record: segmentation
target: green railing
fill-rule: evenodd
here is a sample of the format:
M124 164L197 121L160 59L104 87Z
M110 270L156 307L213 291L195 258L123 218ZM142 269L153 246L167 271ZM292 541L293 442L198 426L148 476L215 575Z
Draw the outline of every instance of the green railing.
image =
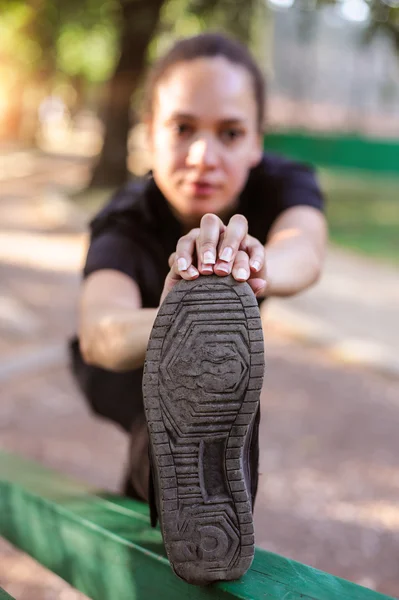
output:
M353 134L334 135L329 133L319 134L309 132L292 131L288 132L272 132L266 135L264 142L265 148L283 154L287 156L317 165L335 168L346 168L367 170L381 173L399 175L399 140L372 139Z
M2 589L0 587L0 600L16 600L13 598Z
M237 581L221 583L207 587L193 587L174 576L166 557L159 529L152 529L149 524L148 507L141 503L114 496L77 482L29 461L9 454L0 453L0 534L79 590L94 600L171 600L188 599L192 600L231 599L255 600L388 600L388 597L292 560L258 549L252 567L244 577Z
M199 600L240 598L246 600L390 600L386 596L270 552L257 549L252 567L239 581L221 583L204 588L192 586L177 578L172 571L165 554L160 531L150 527L147 505L111 495L70 479L30 461L5 453L0 453L0 534L79 590L94 600L182 599Z

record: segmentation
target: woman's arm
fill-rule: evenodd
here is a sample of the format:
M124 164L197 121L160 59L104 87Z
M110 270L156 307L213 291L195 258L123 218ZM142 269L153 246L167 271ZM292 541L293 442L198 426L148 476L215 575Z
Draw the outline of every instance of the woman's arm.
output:
M298 206L286 210L277 219L272 228L264 252L261 243L246 234L246 219L238 214L230 222L229 226L223 229L215 215L204 217L200 228L180 239L177 250L170 260L171 270L166 280L162 299L180 278L191 279L198 277L198 270L194 268L195 273L190 272L194 249L197 244L197 254L202 257L205 251L211 251L215 257L209 271L224 276L229 272L239 281L248 279L255 292L260 295L289 296L307 288L317 280L321 271L325 249L327 233L326 221L322 213L316 209L306 206ZM112 269L102 269L93 273L85 280L81 294L79 334L82 355L87 363L115 371L131 370L143 366L149 337L158 309L143 309L139 287L129 276ZM218 258L226 247L233 248L233 257L228 262ZM199 264L198 269L203 274L207 274L208 264ZM179 258L185 258L185 269L178 269ZM239 275L242 268L247 272L245 276ZM252 261L257 261L258 266L252 268ZM244 244L245 250L239 250L240 244ZM220 236L224 240L218 247Z
M89 364L115 371L124 371L143 367L148 342L151 331L158 309L143 309L139 287L135 281L128 276L118 271L110 269L102 269L93 273L84 281L80 299L79 314L79 333L80 347L84 360Z
M289 296L304 290L317 281L321 273L325 252L327 236L327 227L324 215L318 210L309 206L297 206L286 210L277 218L269 234L265 248L267 279L267 285L263 295L272 296Z
M226 227L216 215L208 214L202 218L200 228L194 230L179 240L176 251L171 258L171 270L167 279L169 290L180 278L191 279L198 277L198 271L202 274L214 273L222 277L231 273L237 281L248 281L257 296L290 296L302 291L317 281L321 273L325 251L327 232L326 221L322 211L304 204L287 209L281 213L272 226L265 246L257 239L247 234L249 224L243 215L234 215ZM207 265L203 259L197 265L196 274L190 272L196 257L203 257L210 252L212 260ZM180 260L184 260L184 268L179 268ZM227 248L230 252L225 256Z

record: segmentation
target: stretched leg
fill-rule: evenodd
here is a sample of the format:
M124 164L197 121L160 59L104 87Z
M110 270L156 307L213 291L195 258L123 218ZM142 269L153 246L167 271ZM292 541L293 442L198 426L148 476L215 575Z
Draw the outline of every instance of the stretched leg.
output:
M116 373L86 364L81 355L77 338L70 342L71 370L82 392L92 411L102 417L110 420L122 427L131 437L127 469L122 486L122 493L132 498L148 501L149 462L148 453L148 435L143 404L142 385L143 369L136 370L123 373Z
M122 489L123 495L139 500L149 501L149 459L148 450L149 440L147 426L144 411L136 417L132 424L131 431L131 437L129 451L128 464Z

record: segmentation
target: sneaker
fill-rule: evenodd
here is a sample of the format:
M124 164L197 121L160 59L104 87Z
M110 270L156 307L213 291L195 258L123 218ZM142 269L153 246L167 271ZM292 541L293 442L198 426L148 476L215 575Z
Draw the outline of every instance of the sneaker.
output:
M254 546L253 508L258 482L258 430L260 414L259 402L264 370L263 337L258 303L248 283L238 283L232 277L200 276L196 281L181 281L168 294L157 315L148 345L143 378L144 404L149 431L152 478L151 505L155 502L167 554L173 569L179 577L192 584L205 585L216 581L237 579L247 571L253 560Z

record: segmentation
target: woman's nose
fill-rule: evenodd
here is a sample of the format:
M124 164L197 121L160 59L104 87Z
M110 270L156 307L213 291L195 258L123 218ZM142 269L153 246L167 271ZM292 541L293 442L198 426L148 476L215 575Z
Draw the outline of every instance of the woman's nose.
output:
M211 168L216 166L217 162L217 152L214 144L209 140L203 139L199 139L191 144L188 154L187 158L187 162L188 166L204 167Z

